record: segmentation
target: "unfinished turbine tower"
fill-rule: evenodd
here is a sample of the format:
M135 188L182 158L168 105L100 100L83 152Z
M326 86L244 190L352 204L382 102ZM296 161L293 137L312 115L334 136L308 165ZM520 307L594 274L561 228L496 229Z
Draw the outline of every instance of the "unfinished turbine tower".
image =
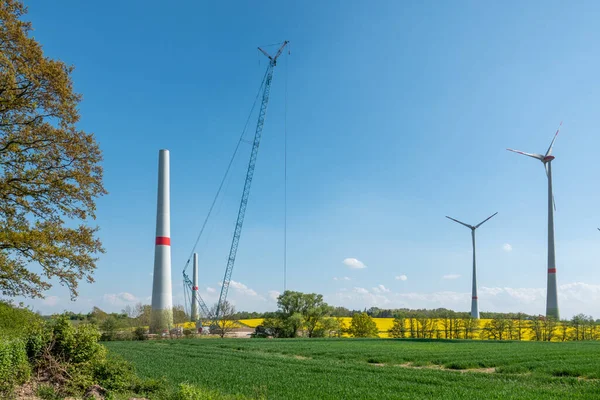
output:
M552 184L552 177L551 162L555 158L552 154L553 145L560 130L561 122L557 130L545 155L534 153L527 153L512 149L507 150L537 159L543 163L545 168L548 182L548 239L547 272L547 294L546 317L553 317L558 320L559 318L559 311L557 295L556 267L555 256L554 223L554 214L555 208Z
M194 252L193 257L193 283L192 290L191 309L190 318L191 316L191 321L195 322L199 320L198 299L198 287L199 283L198 278L198 254Z
M159 150L159 165L156 232L152 298L152 308L150 326L150 333L160 333L165 330L169 330L173 325L172 302L170 230L170 197L169 192L170 188L169 169L169 150Z
M472 238L473 254L473 260L472 283L472 293L471 316L472 318L479 319L478 297L477 288L477 281L476 258L476 253L475 230L487 221L497 214L497 212L492 215L480 223L474 226L467 224L448 216L445 217L449 219L467 227L471 229Z

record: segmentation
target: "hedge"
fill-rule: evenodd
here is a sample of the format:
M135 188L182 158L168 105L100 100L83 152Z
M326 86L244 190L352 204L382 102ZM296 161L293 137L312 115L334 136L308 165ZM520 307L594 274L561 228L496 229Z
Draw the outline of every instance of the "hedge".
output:
M25 343L21 340L17 339L11 340L6 340L0 339L0 397L10 393L15 386L20 385L28 381L31 373L31 368L28 360Z

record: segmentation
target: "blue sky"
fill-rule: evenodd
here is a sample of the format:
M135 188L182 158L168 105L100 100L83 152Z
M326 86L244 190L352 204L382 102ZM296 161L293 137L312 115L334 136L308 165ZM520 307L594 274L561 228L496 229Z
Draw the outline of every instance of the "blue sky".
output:
M564 318L579 312L600 316L600 256L598 168L600 88L600 57L594 46L600 41L600 4L592 1L569 4L560 1L496 2L360 2L356 1L227 3L178 2L175 7L156 1L94 2L29 0L29 18L47 55L75 65L74 88L83 95L80 127L95 134L104 152L105 184L110 194L98 201L98 224L107 253L101 256L93 285L82 283L80 299L70 302L66 288L54 287L45 300L27 302L44 313L66 309L88 311L93 304L112 312L137 301L149 302L153 264L158 149L171 150L171 203L174 303L182 303L181 272L243 126L267 64L255 47L290 39L291 55L284 55L276 68L268 114L230 293L239 310L274 310L274 296L283 289L283 147L287 91L288 172L288 289L322 293L331 304L349 307L447 307L466 312L470 308L471 250L469 230L445 219L445 214L475 224L496 211L500 213L478 231L479 298L481 311L520 311L544 314L546 278L546 178L540 162L505 151L506 147L544 153L560 121L565 121L555 147L554 174L559 301ZM243 145L206 238L201 241L201 291L210 304L223 276L250 147ZM349 268L344 259L357 258L366 268Z

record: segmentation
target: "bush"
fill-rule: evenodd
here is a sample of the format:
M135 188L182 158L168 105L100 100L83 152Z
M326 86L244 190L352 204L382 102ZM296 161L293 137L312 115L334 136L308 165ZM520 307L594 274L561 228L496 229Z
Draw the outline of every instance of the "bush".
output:
M113 341L117 339L117 330L118 326L117 321L113 316L109 316L100 326L102 333L100 340L103 341Z
M39 397L44 400L61 400L62 398L59 393L58 394L54 388L54 387L47 385L41 385L37 388L36 395Z
M107 390L120 392L130 390L136 378L132 365L124 360L114 356L112 356L93 363L93 375L94 381Z
M10 394L15 386L25 383L30 378L31 370L28 360L25 342L21 340L16 339L14 340L0 340L0 394L2 398L6 395Z
M137 327L133 332L133 340L147 340L147 335L146 337L145 329L142 327Z
M98 342L100 335L96 327L89 324L80 324L75 328L65 316L60 316L46 326L46 332L42 331L41 338L37 338L40 334L36 332L34 342L41 341L50 355L56 358L61 362L70 363L83 363L87 361L93 360L104 355L106 351Z
M28 333L30 327L38 326L41 324L42 320L40 316L28 309L22 306L16 306L9 302L0 301L0 337L4 339L13 338L24 338Z
M131 364L120 358L107 356L107 349L99 343L101 335L97 327L89 324L72 325L67 316L62 315L48 322L34 325L25 339L0 340L0 398L10 397L15 386L25 383L29 379L32 367L44 378L37 394L41 399L52 400L69 396L82 397L86 390L97 388L106 392L106 398L111 398L116 393L148 394L164 390L165 386L164 381L152 380L142 380L137 377ZM130 339L135 336L128 332ZM145 337L142 329L141 334Z

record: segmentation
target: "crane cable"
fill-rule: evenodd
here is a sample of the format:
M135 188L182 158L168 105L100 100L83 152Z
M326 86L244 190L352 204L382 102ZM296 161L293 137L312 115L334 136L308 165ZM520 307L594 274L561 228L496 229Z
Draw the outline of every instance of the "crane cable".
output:
M245 140L243 140L247 127L256 105L262 89L265 83L267 73L265 73L261 84L249 115L247 119L243 130L238 141L233 154L230 160L225 173L222 179L216 194L209 209L209 211L204 221L195 243L187 261L183 270L184 274L186 270L187 270L196 248L205 229L208 221L225 182L238 151L241 143Z
M284 270L284 283L283 281L284 292L286 291L287 285L287 109L288 87L288 73L289 53L288 49L288 57L286 57L285 70L285 84L284 107L284 245L283 254L284 258L283 262Z

